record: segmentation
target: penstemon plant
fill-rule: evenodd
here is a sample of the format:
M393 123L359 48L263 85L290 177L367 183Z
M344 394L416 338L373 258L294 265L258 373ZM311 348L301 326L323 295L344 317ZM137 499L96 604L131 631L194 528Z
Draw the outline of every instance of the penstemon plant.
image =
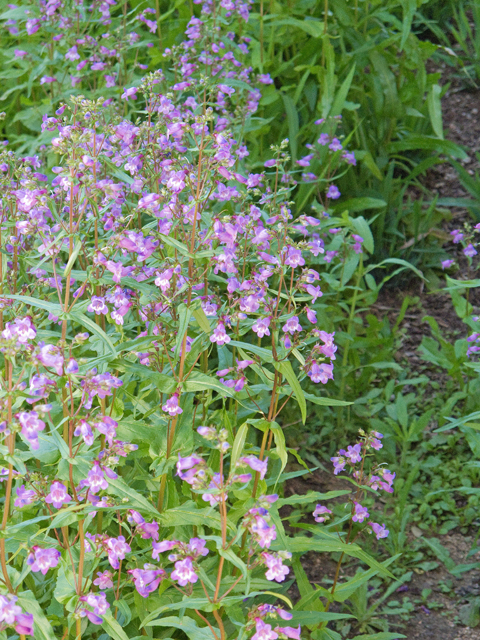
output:
M234 55L235 48L247 57L246 45L229 32L229 20L246 17L247 5L204 3L201 17L190 20L183 45L166 52L173 68L148 74L138 86L125 87L119 98L73 96L44 118L43 129L54 137L37 155L21 156L5 148L0 155L1 208L0 413L3 506L0 536L0 638L13 630L23 638L98 638L98 627L115 640L156 633L209 640L300 638L303 613L277 605L278 599L291 606L286 593L292 555L309 550L285 531L278 509L282 504L276 492L285 480L288 451L278 417L293 397L304 423L307 417L307 400L325 405L343 403L304 390L306 383L325 384L334 377L335 333L318 328L315 306L322 294L320 273L308 265L311 257L325 256L322 269L340 269L351 256L358 262L364 240L346 220L331 219L318 202L312 216L301 212L294 219L290 195L297 186L285 140L273 148L261 174L245 170L246 147L241 134L261 95L252 85L251 70ZM366 480L363 464L352 480L357 486L350 513L331 534L323 506L315 510L320 532L312 532L317 549L358 557L382 574L389 572L354 544L354 524L368 517L359 496L390 483L385 471ZM330 141L324 205L337 196L333 183L336 167L352 165L354 158L333 135ZM348 450L335 468L363 461L369 448L381 448L375 433ZM316 638L328 621L342 616L317 603L314 615ZM326 142L325 134L311 148L319 159ZM370 524L378 539L387 534L383 525ZM351 522L345 535L340 525Z

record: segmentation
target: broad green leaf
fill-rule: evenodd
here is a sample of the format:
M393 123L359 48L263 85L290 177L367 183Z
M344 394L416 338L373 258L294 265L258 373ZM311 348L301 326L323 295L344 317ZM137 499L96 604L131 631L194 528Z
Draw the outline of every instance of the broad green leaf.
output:
M188 330L188 326L192 315L192 310L188 307L184 305L180 305L179 312L179 323L177 332L177 336L174 355L175 362L179 356L185 336Z
M202 509L198 509L193 501L188 501L180 506L167 510L160 515L160 521L163 526L168 527L177 527L193 525L202 526L207 526L219 530L221 529L221 523L219 514L214 509L207 507ZM231 532L235 530L231 522L227 520L227 525Z
M109 486L107 491L119 497L123 502L122 506L126 508L131 508L137 510L142 513L147 513L155 517L159 517L159 513L155 507L139 493L131 487L119 476L115 479L108 478L108 482Z
M314 491L309 491L305 494L299 495L292 495L286 498L279 498L276 504L278 507L286 505L302 505L311 503L322 500L328 500L352 493L350 490L337 490L335 491L329 491L325 493Z
M50 622L49 622L44 613L44 609L38 604L37 600L31 591L25 591L18 594L18 603L24 611L33 615L34 619L34 636L35 640L56 640L56 636Z
M79 323L84 327L90 329L90 331L96 335L107 345L111 352L114 358L117 356L116 350L109 336L103 331L101 327L92 320L82 313L77 311L71 311L69 314L70 317L75 320Z
M390 143L388 150L393 154L405 151L413 151L420 150L433 151L464 160L469 157L462 148L453 142L423 135L411 135L404 139Z
M208 335L212 334L212 330L208 319L202 307L193 310L193 315L198 324L203 331Z
M78 240L64 270L63 276L66 278L71 271L76 260L82 247L82 241Z
M124 631L122 627L113 616L111 612L107 611L103 616L102 628L106 631L113 640L129 640L129 638Z
M152 626L173 627L181 630L191 640L215 640L215 637L211 630L207 627L199 627L195 621L187 616L182 616L182 618L175 616L170 616L149 622L147 626ZM220 630L214 627L213 628L218 639L220 637Z
M288 461L288 454L286 449L285 436L281 427L276 423L272 422L270 428L273 434L275 442L277 454L278 454L281 461L281 467L278 474L277 479L277 483L279 479L281 474L285 468Z
M345 401L337 399L325 397L318 397L312 394L304 392L305 399L315 404L323 406L345 406L353 404L352 402Z
M441 98L442 89L437 83L431 87L427 99L428 109L433 130L437 137L443 140L444 138L442 115Z
M307 415L306 410L306 404L305 395L301 387L297 377L289 361L274 361L274 366L287 380L297 400L300 409L303 422L305 424Z
M231 468L234 469L236 464L242 453L248 431L248 424L244 422L238 430L232 447L231 456Z
M216 391L221 395L231 397L235 392L221 383L219 379L195 370L183 384L183 388L185 392L195 392L202 391L206 389L211 389Z
M381 564L365 552L356 544L346 544L333 538L328 540L321 540L314 538L308 538L299 536L290 540L290 552L304 553L308 551L314 551L330 553L344 553L349 556L354 557L364 562L369 566L376 569L381 574L394 578L394 576Z

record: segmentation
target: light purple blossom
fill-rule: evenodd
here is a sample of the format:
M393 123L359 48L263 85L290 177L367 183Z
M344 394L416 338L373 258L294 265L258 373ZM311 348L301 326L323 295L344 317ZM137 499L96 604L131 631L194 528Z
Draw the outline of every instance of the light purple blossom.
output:
M198 576L195 571L191 557L187 557L182 560L175 562L175 570L171 574L171 579L177 581L180 586L185 586L190 583L193 584L198 581Z
M213 333L210 337L210 341L217 343L218 346L222 346L229 343L231 339L226 333L224 324L221 322L219 322Z
M113 587L113 579L112 581L113 576L110 570L106 570L102 572L97 572L97 578L93 582L94 585L98 586L100 590L105 590Z
M71 496L67 492L65 485L58 481L56 481L51 485L49 494L46 496L45 501L53 506L58 509L62 507L64 503L67 503L71 501Z
M162 410L169 414L171 418L184 412L179 405L178 400L179 394L175 393L170 397L162 407Z
M20 508L32 504L36 499L36 492L33 490L27 490L23 484L16 489L17 498L15 498L14 505L15 507Z
M37 546L34 546L27 559L27 564L30 565L33 572L40 572L45 576L50 568L55 568L59 561L61 555L59 551L55 549L43 549Z
M355 522L362 523L365 519L369 517L369 513L367 508L362 506L359 502L354 502L354 513L352 519Z
M313 513L314 518L316 522L322 523L327 521L332 513L333 512L326 507L319 504L317 504L315 509Z
M386 528L384 524L382 525L379 524L374 522L370 522L368 523L372 528L373 532L376 536L377 540L384 539L382 538L387 538L389 534L389 530L387 529Z
M129 570L128 573L133 577L135 588L142 597L146 598L155 591L160 583L166 576L165 570L157 568L146 563L143 570L138 568L137 569Z
M302 327L300 324L297 316L292 316L294 317L290 318L282 328L282 329L286 334L287 332L292 335L297 332L302 331Z
M330 185L328 189L326 194L327 198L332 199L338 199L341 195L340 191L336 185Z

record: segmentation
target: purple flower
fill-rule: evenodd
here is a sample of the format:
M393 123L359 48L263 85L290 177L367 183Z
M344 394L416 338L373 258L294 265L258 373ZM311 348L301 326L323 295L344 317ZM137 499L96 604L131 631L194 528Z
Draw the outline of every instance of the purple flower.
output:
M90 446L94 443L94 438L92 430L90 425L84 420L80 420L80 421L76 428L74 432L74 436L81 436L86 444Z
M39 448L38 437L38 433L44 430L46 424L41 420L40 420L36 411L31 411L29 412L22 412L17 414L17 418L22 428L21 433L30 444L32 449L36 450Z
M273 630L271 625L263 621L259 618L256 618L256 633L252 636L252 640L275 640L279 637L277 633Z
M131 99L135 100L137 97L136 92L137 94L138 88L136 87L133 87L129 88L125 88L123 93L120 98L127 100Z
M14 502L14 507L21 508L28 505L33 503L36 499L36 492L33 490L26 490L23 484L16 489L17 496Z
M41 348L35 357L46 367L53 367L59 376L63 374L64 357L59 347L41 342L38 346Z
M177 581L180 586L185 586L190 583L193 584L198 581L198 576L195 572L193 565L192 559L190 557L186 557L185 559L175 562L175 570L171 574L171 579Z
M359 442L353 446L349 445L345 454L344 453L345 457L349 458L351 464L354 464L362 460L361 454L362 450L362 446Z
M338 456L336 457L332 457L331 460L334 466L334 475L336 475L345 469L346 463L346 459L342 456Z
M158 560L159 554L164 552L169 551L176 547L180 545L179 541L173 541L165 540L160 542L152 542L153 551L152 554L152 558Z
M263 461L254 456L255 455L245 456L240 458L238 462L245 465L249 466L253 470L260 473L260 479L264 479L267 471L268 461L268 457Z
M366 507L363 507L360 503L356 502L354 502L354 514L352 518L353 521L356 522L362 523L369 515L369 513Z
M450 232L451 237L452 235L453 243L457 244L458 243L464 238L464 234L459 231L459 230L456 229Z
M377 523L371 522L367 523L372 527L373 533L375 533L377 540L388 537L389 533L389 529L386 529L385 525L381 525Z
M287 257L285 261L285 264L294 268L305 265L305 260L303 259L301 250L290 246L288 249Z
M468 257L472 257L478 254L476 250L470 242L467 247L463 250L464 255Z
M226 333L224 324L221 322L219 322L213 333L210 337L210 342L216 342L218 346L222 346L229 343L231 339Z
M449 268L456 262L452 259L446 259L448 260L441 261L442 270L444 270Z
M311 378L312 382L326 384L329 379L333 379L333 364L327 364L323 363L319 365L315 362L314 362L307 373L307 375Z
M338 199L341 195L340 191L336 185L330 185L328 189L326 194L327 198L332 199Z
M282 328L285 333L290 333L291 335L302 330L302 327L299 322L297 316L292 316L294 317L290 318Z
M303 286L307 292L308 293L313 297L312 303L314 304L316 301L318 297L322 297L323 294L320 288L320 286L315 286L311 284L305 284Z
M314 324L317 322L316 311L311 309L308 307L306 307L305 310L307 317L310 323Z
M101 616L104 615L110 606L106 599L106 595L102 593L98 595L90 593L85 596L80 597L80 601L84 602L93 609L93 613L86 609L80 609L79 613L81 617L87 617L94 624L100 624L104 621Z
M300 624L298 628L288 627L276 627L275 630L287 637L293 640L301 640L301 627Z
M99 463L95 461L92 468L88 473L86 479L82 481L82 486L88 486L91 493L95 495L100 491L108 488L108 483L105 478L101 467Z
M319 504L317 504L313 514L315 521L321 523L325 522L330 518L329 514L333 514L331 513L333 512L326 507Z
M329 149L335 152L343 149L343 147L339 140L335 137L329 145Z
M97 315L101 314L106 315L108 312L108 308L103 297L97 296L92 296L90 304L87 308L87 311L93 312Z
M327 145L329 143L330 139L329 135L326 133L322 133L317 141L318 143L319 144L323 146Z
M178 393L175 393L170 397L162 407L162 410L170 414L171 417L181 414L183 411L178 403Z
M264 337L265 335L270 336L269 326L270 324L270 316L265 318L260 318L253 324L252 329L257 335L260 338Z
M109 538L107 542L107 552L109 561L111 565L114 569L119 569L119 560L124 560L126 553L130 553L131 549L128 543L126 543L124 535L117 538Z
M272 553L266 552L261 553L264 562L268 569L265 575L267 580L274 580L277 582L282 582L290 571L289 567L282 564L282 559L292 557L289 552Z
M98 586L101 591L106 589L113 588L112 574L108 569L103 572L97 572L97 578L93 582L94 585Z
M157 569L151 565L145 564L143 569L138 569L129 570L128 573L132 575L136 589L141 596L145 598L147 597L156 590L162 579L166 578L166 572L162 569Z
M64 503L67 503L71 501L71 496L67 493L66 486L56 480L50 487L50 493L46 496L45 501L50 504L53 504L54 507L58 509L62 507Z
M59 551L55 549L43 549L37 546L34 546L27 559L27 564L30 565L33 572L41 571L44 576L47 573L49 569L57 566L61 555Z

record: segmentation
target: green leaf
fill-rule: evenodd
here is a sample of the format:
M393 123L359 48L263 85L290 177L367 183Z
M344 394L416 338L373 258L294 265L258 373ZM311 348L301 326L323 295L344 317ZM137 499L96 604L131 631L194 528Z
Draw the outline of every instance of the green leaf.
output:
M201 372L196 371L189 376L189 377L183 384L183 388L185 392L195 392L202 391L206 389L211 389L217 391L222 396L226 396L230 397L234 395L235 392L221 383L218 379Z
M289 137L290 149L293 161L295 161L297 157L297 140L299 129L299 122L298 113L292 98L283 92L281 94L284 104L286 112L289 132Z
M188 331L188 327L192 314L192 310L185 305L180 305L179 310L179 324L177 334L174 356L175 362L179 356L184 339L185 335Z
M275 16L271 16L272 20L272 28L276 28L282 26L293 26L301 29L314 38L322 37L324 28L322 22L318 20L303 20L303 21L293 18L286 18L277 20ZM266 16L265 21L266 23L269 16Z
M355 63L351 69L348 75L343 82L339 90L336 95L332 106L329 115L331 117L340 115L344 108L346 99L355 73Z
M442 115L441 98L442 89L437 83L431 87L427 99L428 109L433 130L437 137L443 140L444 138Z
M75 320L84 327L90 329L90 331L99 337L107 346L110 350L114 358L116 358L117 354L115 347L112 342L108 335L103 331L103 329L92 320L82 313L73 311L69 313L70 317Z
M182 616L182 618L175 616L170 616L149 622L147 626L152 626L173 627L179 629L191 640L215 640L215 637L209 627L198 627L196 622L187 616ZM217 628L213 627L218 639L220 636L220 632Z
M394 578L394 576L381 564L365 552L356 544L347 544L333 539L329 540L322 540L303 537L298 536L290 540L290 551L295 552L304 553L308 551L314 551L330 553L344 553L349 556L354 557L364 562L369 566L376 569L381 574Z
M190 500L180 506L167 510L161 514L160 519L163 526L168 527L178 527L194 525L201 526L207 526L221 531L221 525L220 516L212 508L208 507L201 509L197 509L195 503ZM231 522L227 521L227 525L231 532L235 530Z
M203 331L208 335L212 334L212 330L208 319L202 307L193 310L193 315L198 324Z
M393 154L405 151L416 151L420 150L435 151L442 154L455 157L464 160L468 158L467 153L458 145L448 140L443 140L436 138L423 135L411 135L404 139L390 143L388 151Z
M22 302L27 305L46 310L58 317L63 313L63 308L59 304L35 298L28 296L9 294L2 293L2 297L21 301Z
M229 346L239 347L244 350L259 356L263 362L269 363L273 363L273 358L271 350L252 344L234 340L230 340Z
M82 247L82 243L81 240L78 240L70 257L64 270L63 276L66 278L71 271L80 251Z
M350 220L357 234L361 236L364 240L363 245L369 253L374 253L374 239L370 229L370 226L367 221L363 216L359 216ZM378 200L379 203L384 201ZM372 198L371 200L376 200ZM383 204L386 206L386 203Z
M387 206L387 204L383 199L370 197L354 197L340 203L335 207L335 210L343 210L345 209L349 211L349 213L354 213L359 211L363 211L371 209L381 209Z
M275 504L279 507L286 505L303 505L308 504L322 500L326 500L331 499L345 495L350 494L351 490L342 490L330 491L323 493L310 490L306 494L298 495L292 495L286 498L279 498Z
M345 401L337 399L325 397L318 397L312 394L304 392L304 397L311 402L318 405L325 406L345 406L353 404L352 402Z
M18 603L24 611L33 615L34 619L34 636L35 640L56 640L56 636L51 624L46 617L44 613L44 609L39 605L35 597L31 591L24 591L18 595Z
M108 493L112 493L125 501L122 506L126 508L132 508L142 513L148 513L158 518L159 514L156 508L139 493L128 485L126 483L120 476L115 479L108 478Z
M274 361L274 366L287 380L297 400L301 412L303 423L305 424L307 415L306 410L306 404L305 395L295 374L290 362L286 361L280 361L282 362Z
M379 632L381 633L369 634L365 634L353 637L353 640L396 640L402 638L406 638L406 636L397 632L394 633L390 632Z
M231 458L230 464L231 466L231 470L235 468L236 463L242 454L247 434L248 434L248 424L244 422L238 430L232 447Z
M277 483L279 479L281 474L285 468L288 461L288 454L286 448L285 437L282 428L276 423L272 422L270 428L273 434L276 446L276 450L279 457L281 461L281 467L277 477Z
M110 611L107 611L103 616L102 628L110 635L113 640L129 640L129 637L125 633L123 629L117 621L112 615Z

